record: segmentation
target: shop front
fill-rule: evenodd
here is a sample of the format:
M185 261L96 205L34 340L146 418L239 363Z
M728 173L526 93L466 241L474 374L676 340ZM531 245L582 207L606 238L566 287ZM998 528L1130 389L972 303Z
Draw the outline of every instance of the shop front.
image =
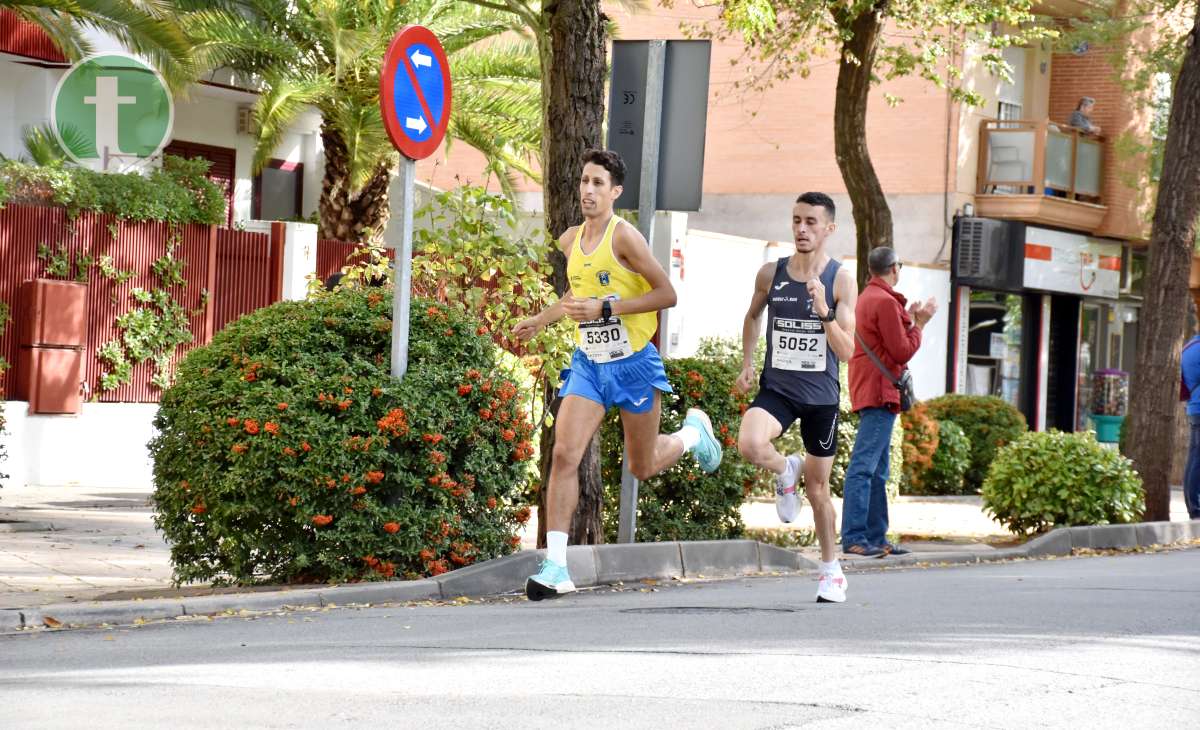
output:
M1136 334L1137 310L1133 302L1121 302L1128 256L1123 242L1010 221L964 217L956 220L952 256L952 292L947 387L948 392L999 396L1023 412L1032 429L1074 431L1090 428L1089 414L1093 411L1092 384L1097 372L1129 370Z

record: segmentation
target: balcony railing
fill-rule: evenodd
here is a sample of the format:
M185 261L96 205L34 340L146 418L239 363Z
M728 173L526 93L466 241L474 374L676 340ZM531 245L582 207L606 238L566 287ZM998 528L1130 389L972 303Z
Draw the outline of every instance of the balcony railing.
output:
M1072 128L1050 122L1017 120L1008 121L986 120L981 123L978 194L1032 194L1102 205L1103 144L1101 139Z

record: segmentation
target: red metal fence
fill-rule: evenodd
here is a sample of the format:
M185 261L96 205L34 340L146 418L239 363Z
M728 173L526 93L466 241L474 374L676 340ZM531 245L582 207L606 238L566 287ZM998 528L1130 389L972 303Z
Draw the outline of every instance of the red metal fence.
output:
M270 234L218 228L216 232L216 279L212 294L214 314L214 332L221 330L230 322L244 314L276 302L281 298L277 283L281 283L281 275L276 274L281 262L281 239L273 241Z
M37 257L39 243L57 253L61 249L76 263L84 254L98 260L107 255L116 269L137 273L124 284L101 274L98 263L87 268L88 292L87 338L84 356L84 380L86 393L106 402L157 402L160 391L151 384L152 365L149 361L134 366L132 382L109 391L99 391L99 378L109 367L96 356L101 345L122 337L115 320L121 314L142 305L131 296L134 289L165 288L189 313L193 343L178 348L172 364L189 349L208 342L216 331L235 318L280 299L282 235L274 243L270 234L244 232L202 225L181 226L174 234L166 223L123 223L112 216L86 213L71 221L63 208L13 205L0 209L0 300L8 303L17 315L16 293L23 281L46 276L46 261ZM150 266L165 255L171 240L175 239L174 257L183 262L182 277L187 284L164 287ZM0 355L13 365L17 362L18 340L17 327L9 326L0 336ZM76 264L65 278L74 278L79 268ZM206 290L211 294L206 300L201 293Z

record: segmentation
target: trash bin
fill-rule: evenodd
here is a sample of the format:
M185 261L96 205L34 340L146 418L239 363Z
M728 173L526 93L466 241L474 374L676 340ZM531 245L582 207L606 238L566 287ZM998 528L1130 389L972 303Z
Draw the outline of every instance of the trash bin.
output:
M1128 406L1129 374L1125 371L1107 369L1095 371L1093 378L1091 412L1091 418L1095 429L1097 441L1114 444L1119 442L1121 426L1127 414Z

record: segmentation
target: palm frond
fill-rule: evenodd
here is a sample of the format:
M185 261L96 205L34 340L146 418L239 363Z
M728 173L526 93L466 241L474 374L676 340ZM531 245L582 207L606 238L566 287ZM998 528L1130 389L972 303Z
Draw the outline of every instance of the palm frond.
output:
M339 99L332 110L330 121L341 134L347 149L350 183L352 190L358 191L367 183L381 163L390 162L395 153L385 128L378 104L373 100L367 103L354 99Z
M264 79L264 89L253 110L255 119L259 126L259 132L253 164L254 173L259 172L273 155L288 128L309 105L316 105L323 99L333 94L336 87L328 76L306 76L298 78L286 78L268 74Z

